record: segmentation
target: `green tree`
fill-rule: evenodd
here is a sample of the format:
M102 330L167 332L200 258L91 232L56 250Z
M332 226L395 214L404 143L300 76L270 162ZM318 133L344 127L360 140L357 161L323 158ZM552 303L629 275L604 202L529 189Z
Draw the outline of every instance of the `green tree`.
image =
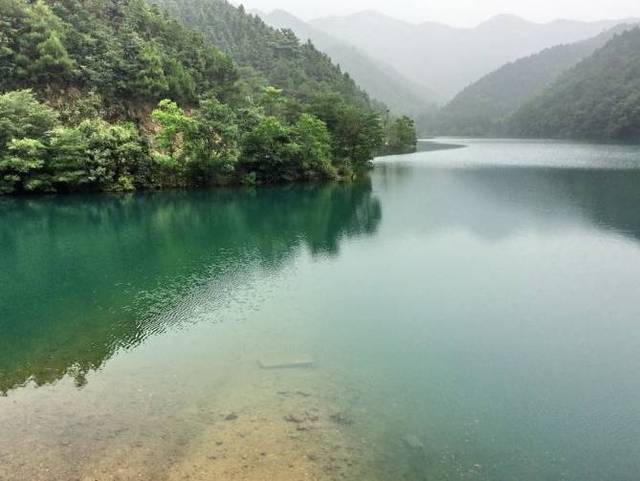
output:
M54 128L57 122L57 115L55 111L39 102L31 90L21 90L0 95L0 155L7 148L7 144L13 139L31 138L36 139L42 139L46 133Z
M388 129L385 153L392 154L405 154L415 152L417 145L417 139L415 123L411 118L405 116L393 120Z
M297 161L301 176L308 178L320 177L331 178L335 178L337 173L331 162L331 137L326 126L322 121L310 114L302 114L293 128L293 140L298 146L298 157Z
M75 72L76 65L74 60L70 58L69 54L60 39L58 33L51 31L48 38L37 45L38 58L33 64L30 71L41 80L49 84L54 83L70 82Z
M234 168L239 156L239 130L236 115L230 107L221 103L213 96L202 101L192 120L193 128L189 130L185 139L185 148L188 159L189 174L198 183L206 184L214 181L221 176L229 176L234 172Z
M92 174L89 170L88 152L89 146L86 129L63 127L58 127L51 133L49 147L50 154L48 167L51 173L51 183L57 190L70 191L89 188L92 181Z
M293 161L299 152L299 146L294 142L292 129L282 123L275 117L267 116L262 118L254 128L243 137L242 152L240 166L245 174L254 176L259 183L271 183L295 180L297 176Z
M310 107L311 112L326 124L331 134L333 141L333 152L334 164L341 168L354 168L359 169L367 166L382 146L384 142L384 131L380 116L374 112L348 104L336 94L323 94L315 97Z
M184 160L184 145L185 137L189 135L195 128L195 123L192 118L185 114L184 110L179 107L176 102L168 99L164 99L159 103L157 107L152 113L152 119L160 125L160 130L156 137L156 143L159 148L161 153L167 156L175 162L179 164Z
M31 192L41 190L51 190L50 180L44 171L45 162L46 146L39 140L28 138L14 139L7 144L7 151L0 161L0 192L5 194L23 191Z
M136 92L150 98L163 98L169 91L169 83L165 75L163 64L163 59L156 46L149 43L145 43L138 54L139 69L134 84ZM171 82L178 83L184 82L184 77Z
M117 124L113 125L101 120L83 121L78 127L85 137L87 142L86 159L86 170L87 180L99 190L110 191L129 191L134 190L138 187L149 187L152 165L147 143L140 135L135 125L128 123Z

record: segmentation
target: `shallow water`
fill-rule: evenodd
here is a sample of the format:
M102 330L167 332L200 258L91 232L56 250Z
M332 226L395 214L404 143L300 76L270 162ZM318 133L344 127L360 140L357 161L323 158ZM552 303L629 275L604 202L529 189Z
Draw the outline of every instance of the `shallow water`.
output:
M640 152L636 147L543 142L465 141L466 148L379 159L369 181L353 185L118 196L85 196L0 200L0 393L0 480L261 480L505 480L636 481L640 467ZM276 356L286 361L312 355L315 363L312 369L262 370L257 361Z

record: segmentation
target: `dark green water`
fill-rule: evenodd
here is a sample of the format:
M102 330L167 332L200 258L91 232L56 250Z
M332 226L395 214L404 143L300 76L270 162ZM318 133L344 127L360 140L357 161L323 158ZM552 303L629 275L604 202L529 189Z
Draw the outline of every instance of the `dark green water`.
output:
M226 430L206 416L233 411L255 421L254 432L280 429L274 420L281 420L283 389L303 388L320 408L339 413L338 421L294 438L299 450L311 445L327 459L308 458L321 467L316 474L281 479L637 481L640 464L640 148L560 143L470 141L467 148L380 159L369 181L351 185L260 190L0 200L0 424L0 480L213 479L214 466L204 466L198 453ZM257 369L256 360L275 353L281 356L312 355L316 362L313 370L270 372ZM332 450L344 449L351 457L341 470L329 469ZM225 479L262 479L266 468L226 475ZM251 437L235 440L240 452Z

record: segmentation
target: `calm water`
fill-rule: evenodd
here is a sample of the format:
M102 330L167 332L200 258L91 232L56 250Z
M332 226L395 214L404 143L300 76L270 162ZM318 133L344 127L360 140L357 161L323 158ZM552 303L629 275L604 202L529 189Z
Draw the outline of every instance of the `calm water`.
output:
M354 480L637 481L640 471L640 148L517 141L467 141L467 148L380 159L369 181L353 185L259 190L0 200L0 480L50 480ZM257 361L275 358L291 360L310 355L316 363L310 369L262 370Z

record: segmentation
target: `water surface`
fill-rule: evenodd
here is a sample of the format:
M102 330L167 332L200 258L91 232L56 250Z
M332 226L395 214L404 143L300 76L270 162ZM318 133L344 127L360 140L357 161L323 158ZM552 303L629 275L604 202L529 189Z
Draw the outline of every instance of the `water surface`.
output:
M235 479L507 480L636 481L640 464L640 148L563 143L483 140L462 142L468 147L379 159L369 181L348 185L116 196L0 199L0 465L0 480ZM284 359L313 356L313 369L264 371L257 361L274 355Z

